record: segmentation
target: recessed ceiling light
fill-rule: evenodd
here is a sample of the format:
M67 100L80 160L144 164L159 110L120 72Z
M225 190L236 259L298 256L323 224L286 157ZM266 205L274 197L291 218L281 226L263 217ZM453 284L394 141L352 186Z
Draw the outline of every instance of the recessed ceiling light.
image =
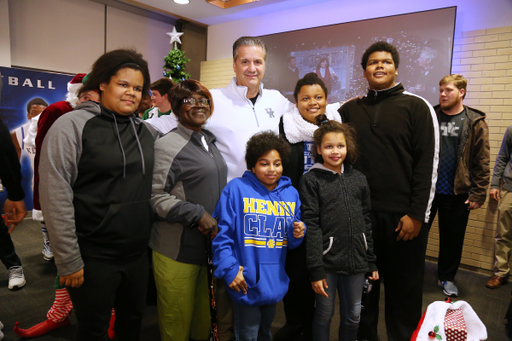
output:
M191 1L187 0L174 0L175 3L182 4L187 4Z

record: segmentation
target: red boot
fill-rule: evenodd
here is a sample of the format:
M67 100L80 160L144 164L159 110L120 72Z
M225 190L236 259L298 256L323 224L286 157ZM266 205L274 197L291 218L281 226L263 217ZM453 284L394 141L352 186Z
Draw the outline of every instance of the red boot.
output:
M111 319L110 319L108 332L108 336L110 340L114 340L115 338L115 332L114 328L115 324L115 312L113 308L112 310Z
M18 327L19 323L17 321L14 328L14 332L19 336L27 338L36 337L45 334L54 329L62 327L68 325L70 322L69 316L61 322L56 323L50 320L46 320L28 329L22 329Z

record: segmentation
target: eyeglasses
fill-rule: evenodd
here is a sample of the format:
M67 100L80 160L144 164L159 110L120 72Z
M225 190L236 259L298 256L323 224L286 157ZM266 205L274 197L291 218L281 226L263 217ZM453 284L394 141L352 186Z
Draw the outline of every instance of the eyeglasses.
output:
M201 106L208 107L211 105L211 101L209 99L203 98L199 99L191 98L184 98L182 101L183 104L187 104L193 106Z

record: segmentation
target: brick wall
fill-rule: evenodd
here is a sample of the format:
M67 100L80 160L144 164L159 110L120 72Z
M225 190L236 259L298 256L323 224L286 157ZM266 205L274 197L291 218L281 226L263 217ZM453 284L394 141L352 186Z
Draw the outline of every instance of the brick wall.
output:
M222 59L211 61L205 61L201 63L200 81L209 89L224 87L228 85L231 80L235 75L233 68L233 58L228 58L226 59Z
M464 32L455 37L452 72L464 75L468 80L468 89L464 104L471 106L483 111L487 114L487 122L489 126L491 154L491 167L492 169L506 128L512 124L512 26L499 28ZM490 274L494 260L494 237L496 229L497 213L497 203L487 201L484 206L470 214L464 246L461 268ZM209 88L225 87L234 75L231 58L219 60L203 62L201 66L201 81ZM436 260L438 253L438 230L436 221L431 229L427 251L427 259Z
M452 72L461 74L468 79L468 88L464 104L486 112L489 129L491 155L491 165L492 169L506 128L512 124L512 26L499 28L464 32L455 37L452 67ZM492 270L494 261L494 240L497 218L497 204L488 198L483 207L471 213L466 233L461 267L479 272L488 273ZM438 254L439 236L436 222L430 233L427 254L431 259L436 259Z

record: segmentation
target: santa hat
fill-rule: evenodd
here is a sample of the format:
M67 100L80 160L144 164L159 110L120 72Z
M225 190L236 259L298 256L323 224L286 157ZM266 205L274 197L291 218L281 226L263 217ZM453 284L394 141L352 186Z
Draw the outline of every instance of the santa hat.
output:
M459 301L451 302L451 299L447 299L445 302L441 301L434 302L429 305L412 336L411 341L428 341L447 340L444 327L446 314L448 309L456 310L457 309L462 309L464 319L467 330L467 341L478 341L487 339L487 333L486 328L470 305L464 301ZM429 333L435 331L436 336ZM438 334L440 338L436 337Z
M77 73L73 78L68 84L67 87L68 92L66 95L66 100L73 108L76 106L79 99L77 95L79 90L82 86L83 84L83 80L86 75L85 73Z

